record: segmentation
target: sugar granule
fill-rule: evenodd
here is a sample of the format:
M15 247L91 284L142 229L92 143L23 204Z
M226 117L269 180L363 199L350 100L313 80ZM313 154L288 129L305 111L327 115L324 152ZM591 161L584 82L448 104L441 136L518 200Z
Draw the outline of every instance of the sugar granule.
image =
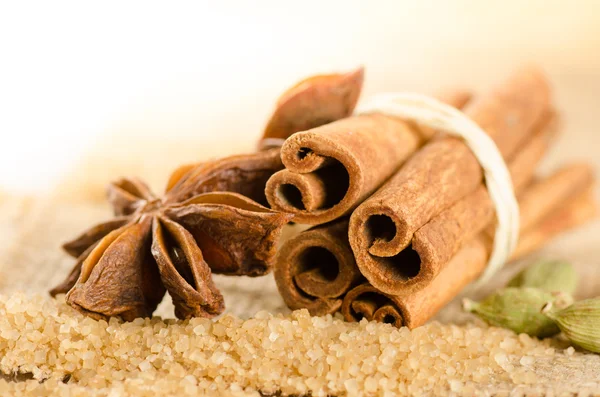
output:
M116 319L98 321L85 317L60 300L16 294L0 297L0 370L4 375L0 380L0 395L120 396L195 395L255 396L274 393L317 396L336 395L477 394L492 390L498 392L527 387L528 393L541 394L548 390L570 392L567 376L544 376L543 367L554 360L595 360L600 358L579 352L554 339L539 340L498 328L469 324L464 326L448 325L433 322L412 331L370 322L346 323L336 316L310 317L305 309L286 316L263 312L246 321L227 314L215 321L199 318L183 321L141 318L127 324ZM600 390L598 382L586 386L591 390ZM9 380L20 374L33 379Z

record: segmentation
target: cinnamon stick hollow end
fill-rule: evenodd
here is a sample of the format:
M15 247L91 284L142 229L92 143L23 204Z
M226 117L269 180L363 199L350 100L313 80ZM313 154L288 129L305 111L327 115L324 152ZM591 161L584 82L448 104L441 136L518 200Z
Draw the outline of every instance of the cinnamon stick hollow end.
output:
M375 288L383 292L393 294L405 289L407 285L418 283L422 280L431 280L434 276L434 268L422 266L420 255L413 248L409 241L401 241L398 237L398 230L403 230L406 226L402 217L396 212L384 205L373 204L369 206L360 206L356 209L351 217L349 225L349 240L355 256L357 264L361 272Z
M410 240L400 238L408 227L405 220L411 218L385 202L367 200L368 205L360 205L351 217L349 234L359 268L375 287L387 293L398 295L406 295L421 289L432 280L461 248L494 221L494 206L483 183L478 189L442 212L412 234ZM530 141L525 144L520 152L509 161L509 169L517 191L521 191L530 180L537 165L543 156L555 131L554 117L541 124L539 130ZM562 184L556 183L553 178L540 184L544 186L551 185L557 191L543 195L528 193L524 197L534 196L541 204L540 208L547 210L548 204L560 202L551 198L560 196L557 192L574 189L585 181L590 181L589 169L584 166L573 166L561 172L571 178L561 178ZM531 217L536 210L528 207L523 215L525 220Z
M431 281L462 247L493 222L495 214L494 205L484 184L480 184L479 188L443 211L415 232L407 248L403 249L399 255L395 255L397 246L386 245L387 253L374 242L368 250L373 256L371 266L377 264L384 266L390 262L390 258L380 259L379 257L387 254L398 261L403 260L402 266L411 268L417 275L394 285L390 282L382 286L375 282L384 291L398 295L408 294L422 288ZM508 166L516 193L521 192L531 180L539 162L547 150L555 132L555 115L551 112L540 124L534 136L508 161ZM356 211L368 211L375 206L361 207ZM527 209L523 215L527 217L534 211ZM399 216L396 212L390 211L392 219ZM403 219L394 220L396 224L402 224ZM541 200L544 209L548 200ZM568 189L574 187L576 183L570 183ZM370 265L366 260L358 263ZM573 178L574 182L585 178ZM367 279L370 275L369 270L366 270ZM545 181L544 184L552 184L552 181ZM402 228L397 234L403 234ZM370 230L365 226L366 232ZM393 229L388 235L394 233Z
M396 171L400 165L418 149L434 132L400 119L379 114L366 114L346 118L305 131L295 133L286 140L281 149L281 159L285 168L272 176L267 183L265 192L269 203L273 209L294 214L296 222L316 225L329 222L348 214L358 205L368 197ZM445 92L440 99L451 105L461 107L471 96L464 91Z
M441 270L457 251L493 219L494 209L483 184L483 173L476 157L463 141L454 137L446 136L431 141L411 157L389 180L354 211L350 219L349 238L359 269L372 285L387 294L406 295L425 287ZM520 70L488 94L474 100L466 106L465 111L496 143L504 158L509 162L520 147L533 154L527 156L527 169L530 174L547 145L543 141L549 126L548 121L552 116L548 85L542 73L534 69ZM417 238L421 230L431 230L424 238ZM524 175L522 179L524 184L530 176ZM538 144L536 136L541 136L542 143ZM484 201L489 205L477 205Z
M368 283L363 283L350 291L345 296L342 304L341 311L346 321L355 322L365 319L369 321L374 321L391 324L399 328L405 325L405 315L404 308L402 308L399 300L380 291Z
M424 284L422 288L414 290L410 293L390 294L368 283L360 285L349 292L344 299L341 310L347 321L357 321L363 318L413 328L422 325L453 299L468 285L479 277L485 269L492 246L492 237L484 230L475 237L470 239L449 261L432 280ZM519 198L519 203L524 221L518 245L509 260L515 260L539 248L557 235L580 225L597 216L598 206L593 194L594 183L588 166L577 164L573 164L562 168L550 176L544 178L526 188ZM573 192L568 197L559 192Z
M279 290L286 304L292 309L307 308L312 315L322 315L334 313L339 310L343 295L361 279L347 240L347 219L316 227L303 232L286 242L281 248L276 259L274 275Z
M477 238L461 249L448 265L436 278L424 288L409 295L400 296L388 294L367 283L360 285L349 292L344 299L342 306L342 313L347 321L358 321L363 317L369 320L389 323L398 327L405 326L412 329L422 325L432 317L463 290L465 286L477 278L485 267L488 254L485 239Z
M310 132L296 134L287 140L282 148L281 155L286 169L277 172L268 180L265 191L268 200L272 207L285 212L294 213L297 223L320 224L341 217L361 195L361 187L364 177L360 159L361 154L321 135Z

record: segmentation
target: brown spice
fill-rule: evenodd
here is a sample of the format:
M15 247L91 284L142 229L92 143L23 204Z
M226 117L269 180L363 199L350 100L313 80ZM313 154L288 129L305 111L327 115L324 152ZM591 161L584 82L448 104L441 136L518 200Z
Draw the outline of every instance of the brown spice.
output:
M211 272L233 275L260 276L270 271L277 241L283 227L293 216L265 208L264 184L272 174L283 167L279 154L279 147L271 147L252 154L233 156L209 162L185 165L176 169L170 178L163 198L157 198L144 183L136 179L122 179L108 186L108 197L117 218L93 227L74 240L64 245L66 252L79 259L67 279L51 291L52 295L67 292L67 302L80 311L96 318L119 316L127 320L151 315L167 290L173 299L176 314L180 319L194 316L213 317L224 310L223 298L212 282ZM347 115L352 112L362 85L363 69L345 75L318 76L306 80L284 94L264 134L265 138L284 138L307 125L316 126Z
M190 192L189 185L203 174L198 173L185 179L189 184L180 184L168 192L164 200L157 199L138 181L122 180L110 186L109 197L118 218L93 228L65 246L66 251L79 259L66 281L51 291L53 295L68 291L67 302L83 312L95 317L120 316L127 320L151 315L167 290L173 299L178 317L185 318L192 316L214 316L224 309L222 297L212 282L211 271L232 274L261 275L269 270L277 239L283 226L291 219L290 215L275 212L234 191L197 194L188 200L181 202L175 199L180 191L186 197ZM222 167L208 180L213 181L224 173L231 172L231 168ZM236 226L244 226L244 242L235 237ZM242 185L236 177L230 190ZM205 186L199 182L196 186L201 192ZM236 157L233 163L238 167L240 158Z
M347 321L356 321L364 317L368 320L374 320L391 323L397 326L406 326L412 329L423 324L432 317L455 297L472 281L481 273L486 262L488 253L484 239L476 238L463 247L435 279L424 288L408 295L398 296L385 293L367 283L352 290L345 296L341 311ZM352 302L357 301L362 302L366 300L370 303L369 311L361 310L361 306ZM377 310L385 307L385 317ZM374 314L369 316L370 311Z
M277 103L277 108L271 117L265 129L263 138L272 138L285 139L295 132L308 130L350 116L359 98L364 78L364 69L362 67L350 72L342 74L320 75L314 76L301 81L286 91L279 99Z
M562 208L569 205L575 197L579 197L593 186L595 177L593 169L591 165L582 163L574 163L563 167L556 172L547 177L534 181L519 197L519 203L522 214L520 218L521 228L525 232L536 227L550 214L556 213ZM493 230L489 229L487 231L490 236L493 235Z
M494 205L484 184L481 184L478 189L439 214L414 233L410 246L401 252L400 256L404 256L407 260L401 265L408 269L418 269L406 279L394 284L391 278L386 285L386 292L398 295L404 295L422 288L432 281L458 251L493 221L495 215ZM516 193L522 191L531 180L539 162L550 145L551 139L555 134L555 122L550 119L543 122L532 139L525 144L520 151L509 160L508 167ZM388 258L379 258L374 255L366 259L365 263L370 262L387 265ZM525 216L528 210L521 210Z
M297 222L311 224L322 224L349 214L355 207L368 197L396 171L400 165L431 137L434 132L396 118L378 114L369 114L345 118L310 130L297 133L286 140L281 149L281 156L285 169L274 174L267 183L266 190L267 198L272 208L294 214ZM446 92L439 98L454 106L461 107L470 99L470 94L463 91Z
M343 300L342 311L348 321L355 321L363 316L369 319L376 317L368 317L370 312L374 316L375 309L361 310L365 303L352 304L354 300L363 301L362 294L369 294L371 305L376 309L385 305L391 305L396 310L390 313L389 322L400 324L413 328L423 324L460 293L466 286L477 278L485 268L491 248L492 240L488 233L482 232L462 247L433 280L419 290L400 294L389 294L372 286L357 287L355 291L350 291ZM588 221L594 217L597 211L597 206L591 193L592 180L587 179L587 188L580 190L581 177L567 179L562 177L565 173L575 177L577 173L588 173L579 165L567 166L539 182L551 190L550 184L560 191L574 191L572 196L564 198L559 195L548 195L545 189L534 188L526 189L522 196L528 195L530 200L535 196L537 202L551 200L553 205L541 205L549 211L539 215L540 221L533 225L521 224L528 227L523 231L511 260L517 259L548 242L554 236ZM523 218L528 218L532 207L519 200ZM561 208L558 212L551 208ZM371 296L382 296L375 299Z
M565 230L574 228L588 222L592 219L596 218L598 214L598 207L593 186L588 186L588 188L577 196L569 197L563 205L559 205L557 209L549 216L541 220L535 227L531 227L520 239L519 243L513 255L515 257L520 257L535 251L544 245L546 241L560 234Z
M337 221L314 227L300 233L283 244L278 253L275 261L274 274L278 289L288 307L293 310L303 308L307 308L312 315L323 315L337 312L341 306L343 295L363 278L359 272L349 245L347 234L348 226L348 219L344 218Z
M482 191L482 170L471 150L461 140L451 137L443 137L432 141L419 151L382 187L354 211L350 219L349 238L361 273L378 289L393 294L424 287L462 244L461 236L474 231L470 224L480 222L476 226L480 230L488 224L493 214L492 206L466 205L461 199L470 199L473 193L478 201L485 201L486 192ZM549 91L545 78L537 69L522 69L490 94L476 100L465 109L465 113L484 129L496 143L502 155L508 160L513 156L519 146L527 143L544 122L550 112ZM440 220L443 227L437 229L444 233L448 224L456 229L447 243L445 237L434 240L437 249L447 248L449 255L440 255L439 260L431 255L431 266L401 268L392 264L400 261L419 262L418 254L410 245L416 232L429 222ZM466 213L469 226L465 228L453 213L455 209L461 213ZM532 173L536 160L526 167L528 175ZM443 210L448 210L451 216L445 216ZM460 207L450 209L455 204ZM424 249L421 254L430 252Z

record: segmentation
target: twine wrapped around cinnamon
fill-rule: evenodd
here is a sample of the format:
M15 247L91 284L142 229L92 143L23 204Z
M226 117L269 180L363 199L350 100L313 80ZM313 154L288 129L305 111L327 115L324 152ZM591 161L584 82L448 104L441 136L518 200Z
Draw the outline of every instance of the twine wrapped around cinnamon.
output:
M493 219L493 206L482 181L482 170L475 156L463 142L450 136L432 141L415 154L388 182L354 211L350 219L349 238L361 273L379 290L396 295L414 292L427 286L462 245L484 228ZM550 132L545 132L552 114L549 97L549 88L542 74L534 69L524 69L515 74L505 83L488 95L476 100L464 111L491 136L505 160L510 160L516 156L517 164L530 163L523 167L512 167L513 179L527 181L543 151ZM518 146L530 147L516 155Z
M426 128L422 128L397 118L378 114L370 114L350 117L306 131L296 133L286 140L281 149L281 158L285 168L272 176L266 184L266 196L271 207L277 210L294 214L296 222L311 224L322 224L336 219L348 214L396 172L399 166L430 138L435 132ZM460 107L465 106L471 95L463 91L456 91L440 95L440 99L453 106Z
M491 238L488 233L482 232L462 247L433 280L420 290L400 295L388 294L367 283L357 286L346 294L341 309L346 321L356 321L363 318L391 323L397 326L417 327L423 324L454 298L484 270L491 247ZM592 192L593 181L590 167L576 164L564 168L525 189L519 200L523 222L519 243L511 258L517 259L542 246L558 234L587 222L597 214L597 208ZM572 194L547 194L551 191L570 192Z

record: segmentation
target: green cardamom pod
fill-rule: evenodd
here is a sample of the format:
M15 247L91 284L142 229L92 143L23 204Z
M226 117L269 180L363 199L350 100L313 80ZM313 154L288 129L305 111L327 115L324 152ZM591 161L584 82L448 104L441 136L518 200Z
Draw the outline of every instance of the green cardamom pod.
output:
M576 302L564 309L556 308L551 302L543 308L542 313L555 322L562 332L572 343L592 352L600 353L600 297L583 300Z
M510 329L517 333L524 333L541 338L550 336L561 332L553 320L540 312L546 303L552 302L559 307L565 307L572 302L572 298L564 293L555 294L535 288L518 288L510 287L498 291L478 303L467 299L463 300L463 308L467 311L474 313L488 324Z
M508 283L507 287L529 287L538 288L549 292L558 291L572 294L575 292L578 280L578 276L575 270L571 264L567 262L558 260L540 260L527 267L519 273Z

